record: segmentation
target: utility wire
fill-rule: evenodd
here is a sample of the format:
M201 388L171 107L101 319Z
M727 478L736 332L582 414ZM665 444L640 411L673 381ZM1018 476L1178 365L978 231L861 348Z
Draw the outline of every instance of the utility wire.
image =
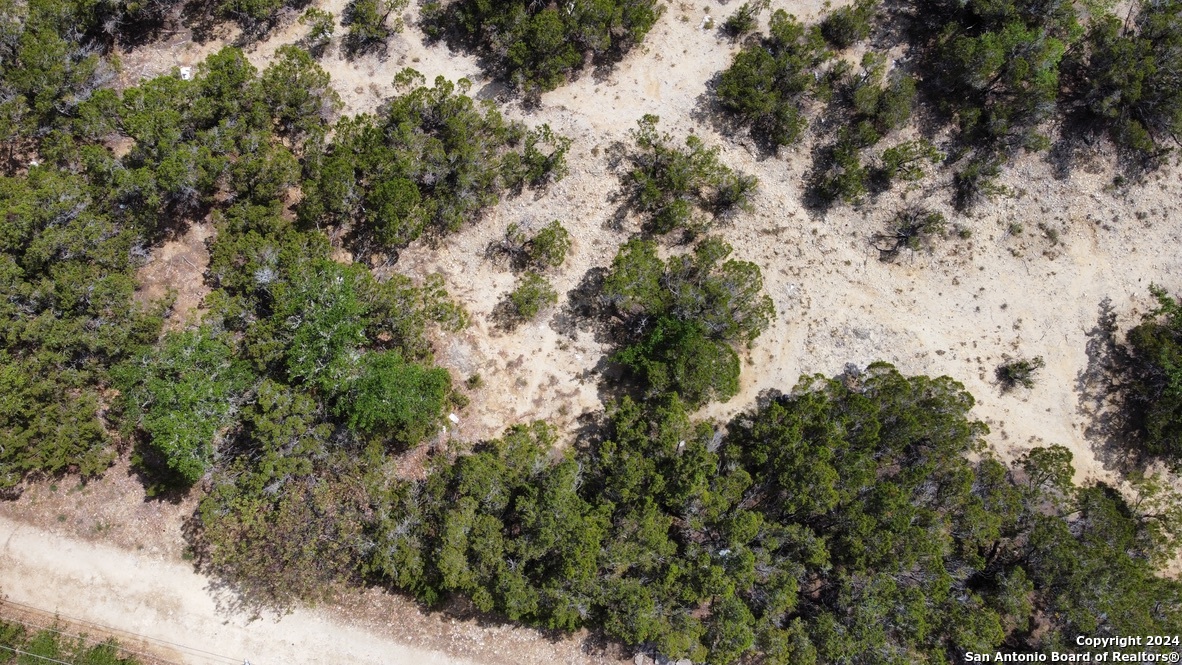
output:
M127 635L139 638L148 642L153 642L165 645L184 651L188 651L229 664L240 665L243 661L239 659L174 642L108 626L98 623L72 617L56 612L52 613L32 606L6 599L0 599L0 604L12 605L35 613L50 614L61 617L69 622L94 627L110 633Z
M66 632L50 626L42 626L15 618L10 618L6 619L0 619L0 621L14 622L36 631L46 631L58 634L63 637L79 640L84 643L88 641L94 641L101 644L96 638L98 636L90 636L82 634L75 634ZM156 655L137 651L128 648L121 642L117 642L116 647L118 650L125 653L143 657L155 662L164 663L171 665L182 665L170 660L162 658ZM136 635L133 633L124 633L127 635Z
M61 665L75 665L72 663L54 659L49 657L38 655L2 645L0 645L0 649L4 649L18 655L23 655L30 656L54 663Z

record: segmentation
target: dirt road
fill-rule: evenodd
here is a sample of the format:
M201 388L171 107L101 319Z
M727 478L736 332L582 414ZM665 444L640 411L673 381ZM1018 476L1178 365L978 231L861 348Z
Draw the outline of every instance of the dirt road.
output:
M11 601L58 613L67 618L86 621L147 637L161 655L174 661L195 665L251 663L257 665L312 663L349 663L353 665L471 665L471 661L460 660L441 653L414 648L332 620L313 610L300 609L281 618L254 619L220 609L209 579L199 575L186 566L56 534L0 516L0 591Z

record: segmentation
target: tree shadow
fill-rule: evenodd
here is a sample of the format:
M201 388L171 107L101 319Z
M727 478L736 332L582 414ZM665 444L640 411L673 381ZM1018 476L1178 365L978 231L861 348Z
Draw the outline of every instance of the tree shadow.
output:
M717 90L721 80L722 72L718 72L705 82L705 90L696 97L689 114L693 120L707 126L722 136L748 149L758 162L777 157L782 146L768 139L766 135L754 129L740 117L725 108L718 97ZM750 35L742 42L749 43L753 39L758 43L758 35Z
M914 32L916 6L914 0L882 0L879 5L879 9L873 32L868 40L869 45L875 49L882 51L886 51L908 43L908 36ZM905 52L903 59L908 58Z
M347 60L351 61L366 57L374 57L380 62L385 62L389 57L389 35L382 39L368 39L347 35L341 40L341 50Z
M827 190L825 178L836 164L836 143L819 140L810 148L810 165L804 177L803 188L801 195L801 202L804 208L810 215L822 217L841 203L840 197Z
M590 333L595 342L616 349L620 349L641 339L654 321L651 317L642 315L633 317L621 316L602 296L604 281L609 271L603 267L595 267L588 270L578 284L567 293L567 297L550 321L550 329L572 340L577 339L579 333ZM584 372L580 377L580 382L595 380L600 401L605 404L628 395L638 400L643 400L642 387L629 379L623 366L613 361L610 353L600 358L594 368Z
M1123 389L1122 380L1133 367L1133 361L1127 349L1119 343L1115 312L1110 298L1105 297L1099 304L1096 324L1086 334L1087 366L1076 375L1077 413L1088 420L1083 433L1104 468L1125 473L1143 467L1146 460L1136 443L1140 436L1134 419L1130 416L1132 410Z
M608 271L602 267L593 267L586 272L577 285L566 294L566 299L558 308L549 323L552 330L572 340L576 340L579 332L589 332L598 341L602 341L606 334L605 327L602 321L604 305L601 299L603 284Z
M493 325L494 329L504 333L509 333L513 332L527 321L520 313L510 298L509 293L505 293L489 314L489 320Z
M1114 135L1112 127L1102 118L1097 117L1085 108L1077 108L1064 113L1060 121L1058 135L1043 159L1049 164L1056 179L1065 180L1095 157L1116 155L1117 182L1142 182L1146 176L1166 165L1170 150L1165 149L1147 153L1122 145Z
M193 41L199 44L205 44L218 38L220 33L224 28L225 22L215 14L213 3L196 0L190 0L183 5L180 14L182 24L190 29Z
M587 271L576 286L567 293L566 301L560 307L550 323L552 329L572 339L576 338L579 332L591 333L595 341L600 344L618 346L634 340L640 335L631 329L635 326L623 317L618 316L614 309L604 298L602 294L604 283L610 270L603 267L593 267Z
M181 23L182 6L162 7L155 11L147 11L140 15L123 20L113 17L103 26L104 38L108 47L117 45L123 49L128 50L146 46L161 40L164 33L175 33L180 31L176 29Z
M205 590L213 601L217 612L223 616L246 616L248 623L272 617L278 620L308 602L294 597L282 597L276 593L268 593L235 580L229 572L219 568L209 543L203 536L203 529L199 513L195 511L182 522L182 537L186 545L183 556L192 566L193 570L206 578ZM354 581L360 583L360 579Z
M145 436L136 433L132 446L132 461L129 472L145 490L145 502L167 503L177 505L186 499L194 485L168 467L165 455L148 444Z
M1087 159L1100 153L1102 136L1095 123L1082 109L1065 114L1061 120L1058 135L1045 154L1044 161L1051 166L1053 176L1058 180L1067 180Z

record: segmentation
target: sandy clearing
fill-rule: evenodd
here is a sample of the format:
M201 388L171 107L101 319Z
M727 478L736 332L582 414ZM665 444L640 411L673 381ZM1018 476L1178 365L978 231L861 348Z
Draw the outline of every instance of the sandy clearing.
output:
M216 233L212 223L207 219L190 223L184 231L176 237L166 241L152 252L147 263L138 270L136 299L142 304L147 305L166 297L171 290L176 297L165 325L165 330L179 330L200 320L203 300L210 290L203 279L210 260L208 244Z
M607 349L584 330L572 336L556 331L548 316L509 333L494 329L487 317L514 282L508 270L485 259L483 249L513 221L533 229L559 218L575 236L571 258L552 278L560 294L575 288L590 269L609 265L617 246L637 230L634 220L613 226L619 180L609 165L609 145L630 140L627 133L645 112L661 116L661 128L680 136L693 131L721 149L724 162L758 176L762 186L753 211L717 229L741 258L759 263L779 316L748 353L739 395L726 403L709 405L702 414L724 423L767 388L790 389L802 373L838 374L847 365L889 360L906 373L946 374L964 383L978 400L975 416L991 424L990 445L1005 459L1012 459L1033 445L1064 444L1074 452L1078 480L1114 480L1116 463L1103 453L1104 437L1093 432L1089 345L1104 299L1110 299L1120 330L1134 323L1147 306L1150 281L1182 291L1182 226L1177 205L1182 193L1176 165L1151 176L1151 182L1125 190L1113 190L1113 156L1099 151L1062 178L1042 155L1020 157L1006 167L1003 183L1014 191L963 216L948 209L947 181L931 181L906 194L894 192L859 208L840 206L822 214L800 203L812 145L808 141L771 158L756 154L746 139L720 136L702 112L710 79L726 66L737 46L700 27L703 14L722 20L738 6L705 0L698 4L674 3L641 47L603 77L588 72L569 85L543 96L540 107L527 110L510 100L504 113L533 126L544 122L575 140L570 156L570 176L539 197L532 192L506 200L437 247L416 244L403 252L393 270L417 277L442 272L450 290L474 315L473 327L461 334L440 336L435 357L460 380L479 372L485 381L451 434L470 441L498 435L508 424L542 417L571 434L579 414L601 409L597 370ZM402 66L412 66L429 76L470 77L477 92L493 92L472 58L438 45L426 46L414 25L391 41L389 57L346 61L334 50L322 61L351 113L371 111L391 89L390 80ZM504 626L468 626L457 639L441 620L420 618L412 605L387 598L397 631L413 620L423 643L445 650L447 639L468 645L462 653L482 662L589 662L575 643L554 646L538 634ZM897 209L912 202L932 206L972 234L968 239L950 235L927 251L882 264L868 241ZM198 45L183 40L126 54L128 78L160 73L174 65L194 64L221 43ZM1004 356L1043 356L1047 364L1033 389L1000 393L992 374ZM247 50L251 61L261 68L279 45L297 39L304 29L291 18L266 41ZM821 10L818 1L773 2L810 22ZM495 642L520 658L490 656L480 650ZM339 16L344 0L316 3ZM179 536L169 535L168 550L178 549ZM326 609L339 618L353 608Z
M612 142L632 143L628 133L645 112L660 115L660 127L678 137L693 132L721 150L723 162L760 178L754 211L714 230L735 247L735 257L759 264L778 317L747 353L739 395L725 403L710 404L701 414L725 423L767 389L790 390L802 374L837 374L847 366L886 360L907 374L947 375L963 383L978 401L973 415L991 425L990 445L1004 460L1012 460L1034 445L1062 444L1073 450L1077 481L1116 480L1120 461L1108 454L1106 434L1096 431L1089 370L1098 362L1088 351L1106 298L1124 331L1149 307L1148 285L1154 281L1175 292L1182 290L1182 256L1176 250L1182 237L1178 205L1182 195L1177 165L1167 166L1140 185L1114 189L1115 158L1102 144L1063 175L1046 155L1021 155L1006 166L1001 182L1012 191L963 214L950 209L949 171L906 192L899 189L856 206L811 211L801 203L815 135L773 157L759 154L743 136L722 136L706 115L710 81L727 65L738 46L700 27L700 16L726 17L737 5L674 3L639 48L604 77L588 75L542 97L540 108L529 110L510 102L505 112L530 124L546 123L575 140L569 156L570 175L539 198L531 194L505 201L436 248L416 244L402 253L396 269L415 276L439 271L478 321L465 348L465 365L484 366L485 386L464 416L480 423L460 435L493 437L505 423L539 416L568 429L581 412L597 410L596 371L607 349L584 331L570 338L535 325L508 334L488 333L482 320L513 283L506 270L483 259L482 249L514 221L533 227L559 218L573 234L575 245L568 263L552 280L561 294L573 289L590 269L609 265L618 245L639 229L634 219L614 225L620 181L608 162ZM917 203L945 213L950 229L963 228L969 238L951 232L928 252L905 253L894 263L881 263L870 241L898 210ZM1006 357L1043 357L1046 363L1033 389L1001 392L993 374ZM809 23L821 13L819 2L774 2ZM558 382L534 380L551 374Z
M571 175L540 196L531 193L504 201L437 248L418 244L404 250L394 270L416 277L442 272L452 293L476 316L468 332L440 338L436 357L459 380L478 372L485 381L451 435L472 441L498 435L507 424L541 417L569 431L580 414L600 409L597 371L607 349L584 330L568 337L544 318L510 333L494 329L487 317L514 282L507 270L484 259L483 250L513 222L534 228L558 218L571 230L576 245L567 265L551 277L560 294L576 287L590 269L609 264L617 246L637 230L634 222L614 226L619 179L609 166L609 146L624 141L643 113L659 114L662 128L680 137L692 131L719 148L726 163L759 176L761 187L753 212L716 231L735 246L735 257L758 262L777 307L778 320L750 349L739 395L726 403L710 405L702 414L725 422L767 388L790 389L801 374L841 372L845 366L886 359L907 373L946 374L963 382L978 400L976 416L991 424L990 444L1004 459L1012 459L1033 445L1064 444L1074 452L1078 480L1113 480L1120 462L1105 455L1106 436L1095 431L1088 345L1107 298L1124 330L1147 308L1149 282L1182 290L1177 201L1182 193L1175 165L1152 175L1149 183L1114 191L1114 158L1102 150L1086 156L1064 177L1045 155L1023 156L1006 166L1002 180L1015 194L983 204L970 215L948 209L947 173L908 192L891 192L861 207L839 206L824 213L804 208L801 201L814 136L772 158L759 154L743 136L721 136L708 117L709 82L726 67L738 45L701 26L704 15L722 21L738 4L702 0L673 3L642 44L607 73L584 72L577 80L543 96L539 107L524 109L518 100L502 99L505 114L534 126L545 122L576 141L569 156ZM497 92L470 55L425 42L411 6L405 30L391 39L387 55L346 60L334 45L322 61L350 114L371 111L392 91L391 80L400 68L411 65L428 76L469 77L481 96ZM943 239L931 253L906 254L892 265L879 262L869 240L900 207L918 203L940 210L972 237ZM172 40L123 55L128 81L195 63L236 34L227 26L219 39L196 45L183 30ZM1034 389L1000 393L993 372L1006 356L1043 356L1047 365ZM305 34L292 12L264 41L246 48L252 63L263 68L278 47ZM773 4L811 23L823 12L817 0L779 0ZM346 0L322 0L315 4L340 16Z
M0 589L12 601L176 645L168 650L168 657L182 657L184 663L194 664L250 662L256 664L349 662L360 665L468 665L472 662L440 653L414 648L334 620L315 610L300 609L280 618L251 619L243 614L222 611L210 589L210 580L177 563L156 559L101 544L78 540L0 517Z

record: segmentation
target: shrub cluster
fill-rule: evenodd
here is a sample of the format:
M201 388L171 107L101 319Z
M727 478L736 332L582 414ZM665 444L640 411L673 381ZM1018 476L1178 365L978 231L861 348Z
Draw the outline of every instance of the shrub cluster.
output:
M76 638L65 635L58 624L33 633L20 624L0 620L0 662L9 663L42 662L69 662L78 665L138 665L139 661L131 657L122 657L124 652L119 643L112 639L96 644L90 644L85 635Z
M743 48L735 57L730 67L721 74L716 91L721 106L760 139L773 146L790 145L798 139L806 125L805 104L825 81L816 75L819 67L833 57L818 29L807 29L792 16L779 9L771 14L767 35Z
M424 7L424 28L429 36L451 36L475 49L487 58L490 68L499 76L528 93L534 94L554 89L584 68L588 61L610 61L618 59L643 40L663 11L663 6L654 0L576 0L560 5L514 0L492 3L481 0L461 0L450 3L433 2Z
M502 241L490 245L489 253L507 256L511 269L515 272L524 272L518 278L515 288L507 294L495 313L503 327L512 328L521 323L535 319L543 310L557 302L559 296L543 273L559 269L565 261L572 243L570 234L559 220L553 220L530 238L517 223L510 224Z
M627 242L618 253L605 280L602 296L622 322L625 340L613 359L631 372L649 396L676 393L690 406L699 406L710 400L728 400L738 392L739 358L732 345L751 342L767 328L775 313L770 297L762 293L762 274L754 263L729 259L732 247L716 238L705 238L689 254L672 257L668 262L660 260L655 242L637 239Z
M781 10L773 11L766 34L748 42L722 74L716 92L720 106L737 123L771 148L793 144L803 135L810 107L827 102L819 127L823 135L838 126L834 142L823 149L811 184L813 193L826 203L838 200L857 203L866 192L887 188L896 177L920 178L920 162L944 157L927 143L909 142L880 153L880 165L865 165L865 151L892 130L907 125L915 99L926 102L933 118L954 126L952 159L961 163L954 173L954 200L961 209L1005 190L996 184L1002 166L1016 150L1038 151L1050 147L1046 126L1052 118L1085 119L1133 156L1159 158L1182 131L1182 94L1174 84L1182 71L1182 2L1136 2L1127 21L1101 9L1070 0L1055 0L1049 3L919 0L889 20L904 20L883 39L898 38L910 55L885 79L887 60L869 51L858 75L826 45L840 51L870 36L884 20L873 0L865 0L835 10L809 29ZM748 4L733 18L735 35L753 29L760 5ZM922 73L923 89L912 76L897 69L910 66ZM1079 22L1084 14L1090 15L1086 27Z
M299 218L304 225L345 224L361 219L364 231L382 245L394 248L402 247L428 232L439 236L453 231L498 201L504 190L529 185L539 187L565 175L565 155L571 141L554 133L546 126L528 131L522 124L505 120L490 102L479 103L467 96L468 82L454 84L439 77L433 87L424 87L422 77L411 69L399 73L399 83L414 88L390 100L379 116L363 115L339 122L332 143L318 145L304 162L303 199L298 209Z
M685 138L685 149L674 146L672 136L657 130L658 116L646 115L638 122L639 128L632 133L638 150L631 155L632 167L625 177L635 209L644 216L644 231L662 235L679 229L694 234L707 228L707 222L695 218L695 212L700 209L715 218L723 218L750 207L750 201L758 186L758 180L753 176L733 170L720 162L717 148L709 148L697 136L691 135Z
M29 471L58 472L72 468L90 476L107 465L109 436L98 414L114 366L141 357L157 339L167 302L147 307L135 304L135 273L151 243L221 200L264 201L279 197L299 179L298 153L307 134L319 130L337 104L324 76L303 51L287 48L261 76L236 49L227 48L209 57L191 81L165 75L119 94L109 89L69 92L70 104L57 105L47 87L45 113L29 117L30 125L16 128L9 147L35 150L44 163L0 177L0 205L5 221L0 236L0 329L0 373L8 399L0 417L0 431L8 442L0 453L0 489L15 488ZM170 364L189 352L218 367L224 358L215 341L203 338L178 341L178 348L162 347L157 378L166 383ZM175 393L164 401L200 411L215 397ZM102 143L113 135L130 139L133 148L119 159ZM174 426L164 408L145 422L171 433ZM178 386L177 391L206 389L212 386Z

